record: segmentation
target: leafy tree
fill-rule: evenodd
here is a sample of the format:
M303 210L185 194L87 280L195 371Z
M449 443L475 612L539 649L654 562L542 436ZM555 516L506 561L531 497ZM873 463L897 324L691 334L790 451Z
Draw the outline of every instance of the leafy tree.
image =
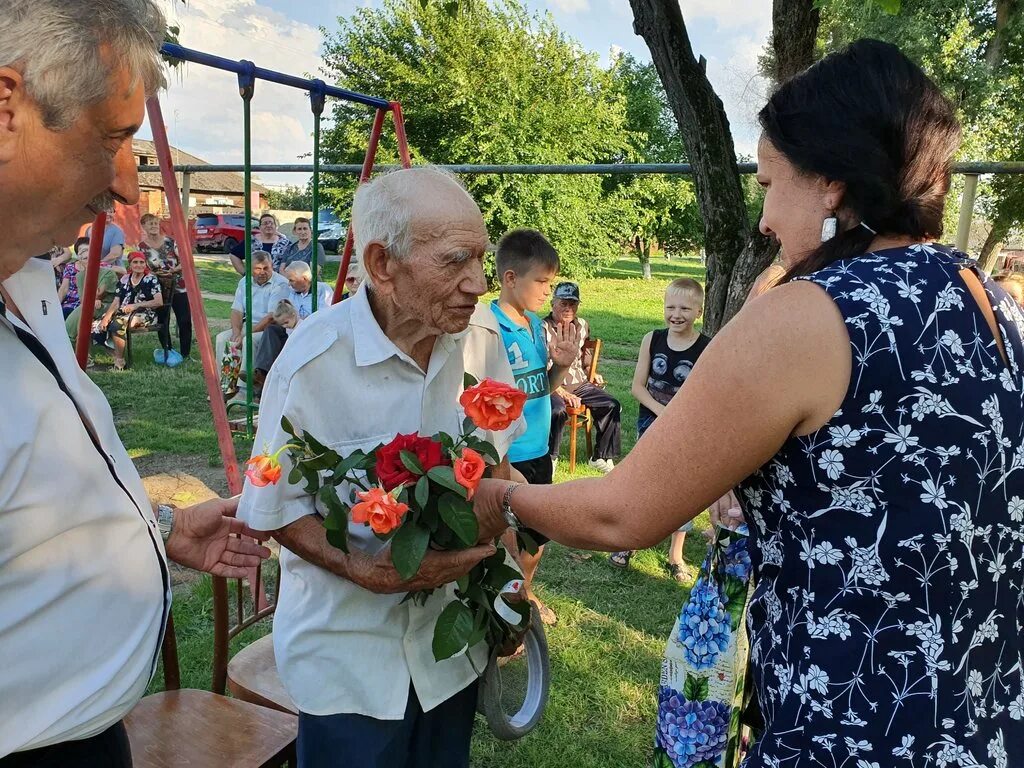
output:
M606 188L619 196L628 208L630 225L629 244L640 262L645 280L650 278L650 258L652 247L656 242L666 249L666 255L700 246L703 235L692 182L680 176L638 176L632 178L613 176L606 181ZM617 57L612 67L615 86L625 100L629 141L627 152L614 160L632 162L682 162L685 158L682 139L668 106L665 94L653 64L639 62L629 54Z
M381 8L361 8L352 17L339 19L337 31L326 34L324 59L327 78L354 90L400 100L405 108L408 139L414 161L448 163L577 164L620 156L629 150L624 99L614 87L612 75L599 66L597 58L563 35L548 16L531 16L517 0L475 4L453 15L438 5L386 0ZM514 227L533 227L545 233L559 251L566 275L580 276L591 272L601 263L618 256L629 235L630 206L619 196L608 194L598 176L495 175L468 177L465 184L480 205L492 239ZM359 162L365 150L371 116L365 108L339 103L333 106L333 125L323 133L324 162ZM354 180L324 177L328 196L339 209L350 200ZM397 161L394 135L385 131L378 156L380 162Z
M312 194L310 188L304 189L290 184L279 190L269 189L267 196L270 208L277 210L312 211Z

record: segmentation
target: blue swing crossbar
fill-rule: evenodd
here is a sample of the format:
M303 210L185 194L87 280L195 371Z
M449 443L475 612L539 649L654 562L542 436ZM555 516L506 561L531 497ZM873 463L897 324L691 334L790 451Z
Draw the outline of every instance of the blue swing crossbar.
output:
M391 110L391 104L386 100L354 92L335 86L329 85L318 79L306 79L259 67L248 61L236 61L166 42L161 45L161 53L172 58L203 65L240 75L314 92L387 111Z

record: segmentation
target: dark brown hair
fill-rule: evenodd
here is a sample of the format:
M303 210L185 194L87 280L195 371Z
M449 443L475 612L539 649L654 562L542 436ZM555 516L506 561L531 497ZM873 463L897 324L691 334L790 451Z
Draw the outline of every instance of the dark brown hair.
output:
M866 226L854 225L827 241L787 272L783 281L818 270L834 262L863 254L875 236L867 227L879 235L903 235L919 241L940 238L945 200L950 184L952 159L960 144L961 132L952 105L921 69L891 44L864 38L827 57L779 87L758 115L765 139L799 171L846 184L842 207Z

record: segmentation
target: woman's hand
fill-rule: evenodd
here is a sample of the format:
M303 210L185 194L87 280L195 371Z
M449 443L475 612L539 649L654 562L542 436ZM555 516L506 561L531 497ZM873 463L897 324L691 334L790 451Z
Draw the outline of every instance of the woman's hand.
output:
M127 315L129 315L136 310L136 305L132 304L126 304L128 305L123 305L120 309L121 312Z
M709 516L714 530L719 525L733 530L746 521L734 491L729 491L726 495L715 502L709 508Z

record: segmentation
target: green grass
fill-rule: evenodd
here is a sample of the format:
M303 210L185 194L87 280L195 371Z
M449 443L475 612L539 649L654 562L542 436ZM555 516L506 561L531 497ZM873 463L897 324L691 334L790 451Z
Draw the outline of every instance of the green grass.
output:
M476 768L614 768L649 765L661 655L669 631L687 590L669 579L665 571L666 545L636 554L628 572L609 567L606 554L582 552L550 544L538 574L538 592L560 616L558 625L548 630L553 678L549 706L540 728L529 737L511 744L493 739L480 719L474 739L471 764ZM155 334L138 336L135 367L125 374L101 370L110 355L95 350L98 369L92 374L110 400L121 435L132 456L158 461L161 454L188 454L220 464L198 358L173 371L152 365ZM652 261L653 281L643 281L636 260L620 259L593 278L581 281L582 315L591 322L593 334L605 340L601 369L610 392L623 403L623 449L627 452L635 442L636 403L629 393L637 348L645 332L662 325L662 292L667 281L684 275L702 279L703 269L696 260L656 260ZM200 688L210 687L213 648L212 591L208 577L177 589L174 612L183 686ZM222 293L222 286L238 282L229 265L202 263L200 280L205 290ZM695 569L703 556L703 536L691 535L686 542L686 559ZM230 307L226 302L206 300L207 314L223 328ZM232 652L271 630L269 620L247 630L233 645ZM569 480L566 438L555 482ZM586 465L582 440L575 477L596 475ZM248 456L250 442L235 438L239 457ZM706 516L697 519L696 530L707 530ZM151 689L162 687L159 674Z

